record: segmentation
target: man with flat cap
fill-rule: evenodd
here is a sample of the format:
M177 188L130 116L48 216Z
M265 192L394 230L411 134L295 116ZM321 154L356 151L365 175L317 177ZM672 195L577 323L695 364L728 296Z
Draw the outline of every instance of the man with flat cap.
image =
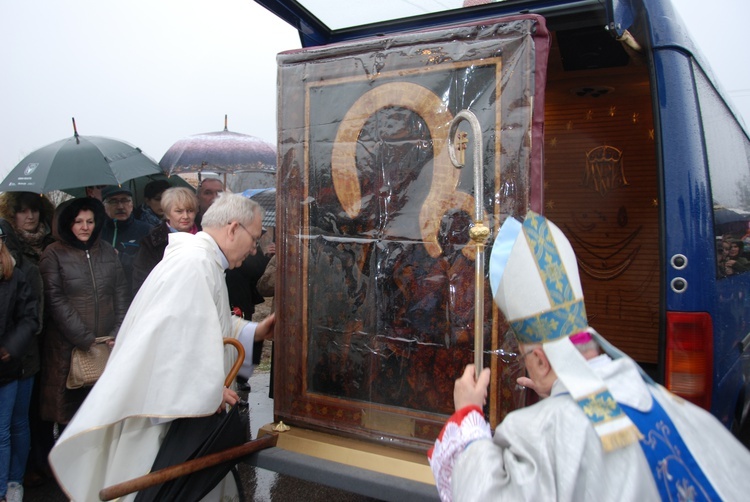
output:
M105 208L107 219L101 233L101 239L114 247L117 252L127 280L130 295L132 295L132 279L133 263L141 241L151 231L151 226L145 222L135 219L133 212L133 196L131 191L125 187L115 185L105 187L102 191L102 198Z

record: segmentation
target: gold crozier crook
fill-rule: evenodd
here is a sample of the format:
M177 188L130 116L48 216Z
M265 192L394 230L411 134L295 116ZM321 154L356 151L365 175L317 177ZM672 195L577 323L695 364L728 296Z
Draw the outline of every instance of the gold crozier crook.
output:
M457 159L454 141L458 127L461 121L467 121L471 128L473 143L474 196L475 206L474 223L469 230L469 235L476 247L475 270L475 310L474 323L475 327L474 342L474 352L475 376L477 380L483 368L484 335L484 246L489 234L489 229L484 223L484 212L483 203L484 199L483 186L482 132L478 119L474 113L466 109L459 112L452 121L448 137L448 150L451 161L456 168L462 168L464 164L464 156L462 151L461 160Z

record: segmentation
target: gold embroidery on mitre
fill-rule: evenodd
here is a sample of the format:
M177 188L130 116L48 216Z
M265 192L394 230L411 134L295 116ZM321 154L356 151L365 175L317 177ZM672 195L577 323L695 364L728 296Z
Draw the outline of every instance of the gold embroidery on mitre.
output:
M583 331L588 327L583 297L572 301L557 305L546 310L529 316L510 321L511 330L522 343L542 343L559 339Z

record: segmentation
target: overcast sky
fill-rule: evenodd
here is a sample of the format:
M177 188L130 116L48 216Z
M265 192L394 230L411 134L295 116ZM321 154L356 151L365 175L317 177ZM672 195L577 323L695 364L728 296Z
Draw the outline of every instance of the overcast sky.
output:
M254 136L276 144L276 53L301 47L296 31L251 0L0 0L0 179L26 155L39 147L73 135L71 117L75 117L79 134L112 137L130 142L158 161L172 144L188 135L222 130L227 113L229 130ZM696 42L746 123L750 125L750 66L746 49L745 25L750 17L750 0L673 0Z

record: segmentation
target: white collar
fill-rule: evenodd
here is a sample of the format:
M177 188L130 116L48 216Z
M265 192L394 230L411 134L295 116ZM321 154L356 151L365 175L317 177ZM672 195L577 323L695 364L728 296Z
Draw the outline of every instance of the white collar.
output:
M228 260L222 251L218 244L208 233L202 231L198 233L206 236L213 247L216 254L217 259L221 264L223 269L226 270L229 268L229 264Z

